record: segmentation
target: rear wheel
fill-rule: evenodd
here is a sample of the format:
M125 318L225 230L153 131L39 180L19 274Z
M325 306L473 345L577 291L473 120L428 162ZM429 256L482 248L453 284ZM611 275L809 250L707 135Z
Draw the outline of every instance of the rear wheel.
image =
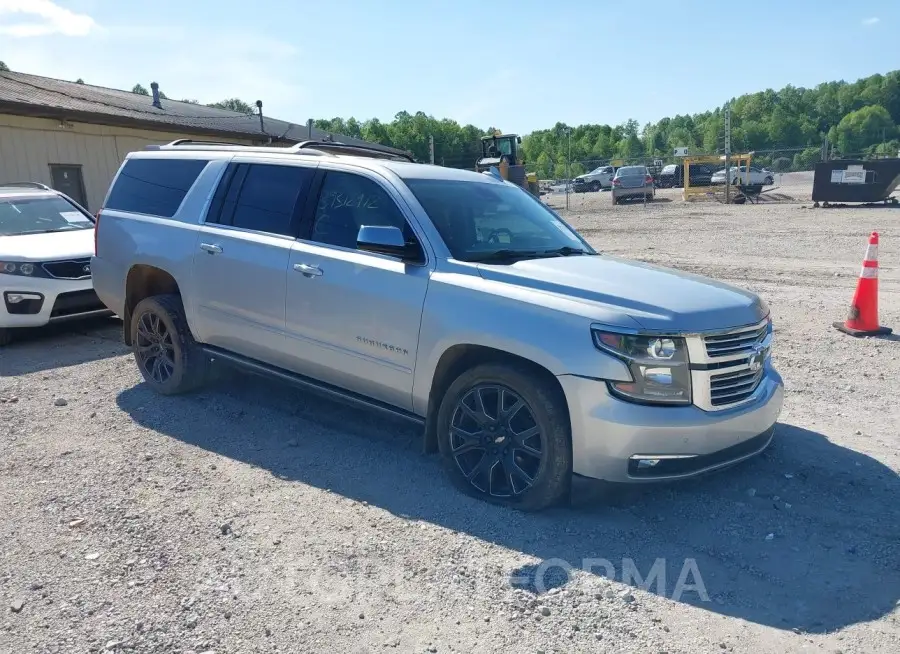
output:
M765 178L764 183L766 185L773 185L774 183L774 179L770 176Z
M206 378L209 362L203 351L193 338L187 323L181 298L177 295L160 295L143 299L133 310L131 324L131 336L136 363L147 384L161 394L172 395L191 391L201 386Z
M559 390L524 367L505 364L484 364L466 371L452 383L442 401L437 420L439 445L446 468L453 482L465 492L481 499L529 511L536 511L558 503L568 494L571 471L571 440L565 401Z

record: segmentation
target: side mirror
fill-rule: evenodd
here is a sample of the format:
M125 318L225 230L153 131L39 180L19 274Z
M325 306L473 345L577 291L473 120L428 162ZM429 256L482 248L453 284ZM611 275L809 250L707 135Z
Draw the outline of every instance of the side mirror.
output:
M397 257L405 261L420 261L422 257L419 245L415 243L407 243L404 238L403 233L399 228L392 226L360 226L357 238L358 250Z

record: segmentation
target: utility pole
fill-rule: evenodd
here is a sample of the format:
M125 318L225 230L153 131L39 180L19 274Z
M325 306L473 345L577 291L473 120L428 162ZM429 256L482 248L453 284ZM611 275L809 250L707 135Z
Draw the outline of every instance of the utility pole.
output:
M430 135L429 138L430 162L433 166L435 162L434 139L433 135Z
M731 186L730 165L731 143L731 119L730 102L724 106L724 141L725 169L726 173L725 180L725 203L729 205L731 198ZM689 170L687 174L689 175Z
M566 179L566 210L569 211L569 196L571 180L570 171L571 147L571 128L566 127L567 141Z

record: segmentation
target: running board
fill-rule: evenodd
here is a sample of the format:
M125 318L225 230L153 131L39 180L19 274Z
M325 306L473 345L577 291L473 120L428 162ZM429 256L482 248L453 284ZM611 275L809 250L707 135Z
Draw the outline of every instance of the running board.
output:
M393 417L404 419L422 426L425 422L424 418L400 408L335 386L236 354L211 346L203 346L204 352L214 361L220 360L224 363L247 372L285 381L297 387L346 404L387 414Z

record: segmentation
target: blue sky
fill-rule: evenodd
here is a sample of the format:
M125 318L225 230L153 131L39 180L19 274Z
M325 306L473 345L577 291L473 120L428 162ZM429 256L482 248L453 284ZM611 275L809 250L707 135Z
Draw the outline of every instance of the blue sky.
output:
M560 122L617 124L633 117L642 123L665 116L711 109L738 94L792 84L803 87L834 79L852 79L900 68L900 0L870 0L855 5L842 0L649 1L638 2L505 0L326 0L0 0L0 58L14 70L120 88L157 81L168 96L209 102L236 96L251 103L261 98L266 115L302 124L309 117L391 118L401 109L524 133Z

